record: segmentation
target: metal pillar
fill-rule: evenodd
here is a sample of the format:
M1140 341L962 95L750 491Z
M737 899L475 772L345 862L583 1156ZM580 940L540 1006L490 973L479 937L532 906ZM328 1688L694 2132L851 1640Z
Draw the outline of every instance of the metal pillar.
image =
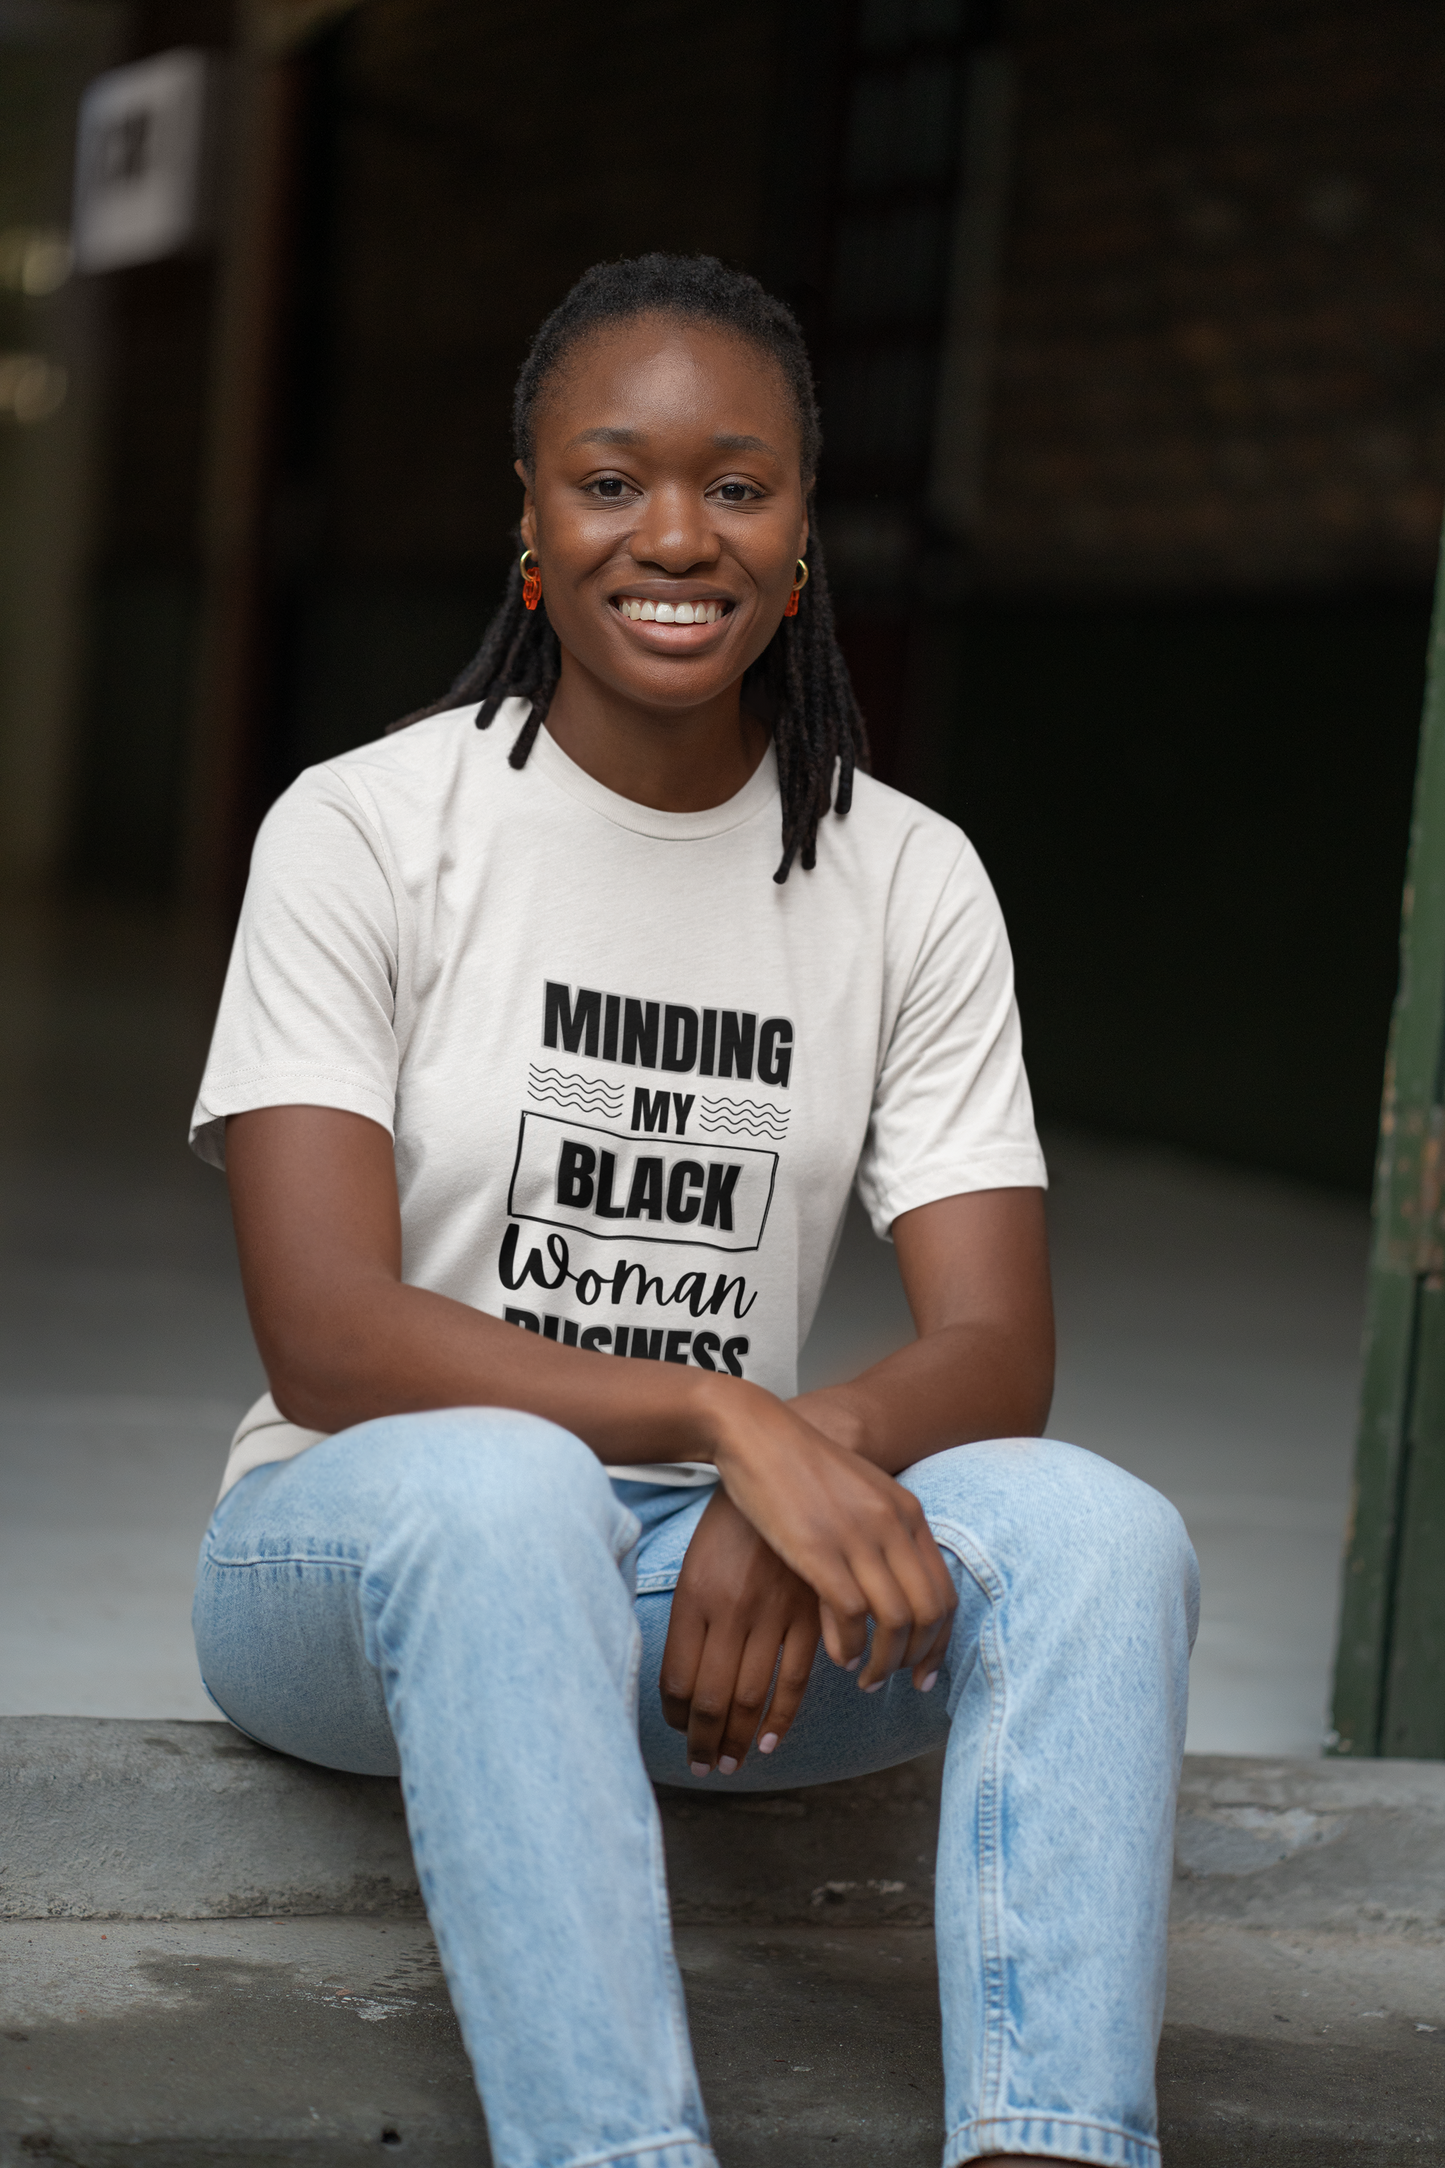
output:
M1387 1055L1375 1185L1375 1221L1353 1500L1346 1554L1333 1716L1337 1754L1445 1758L1445 1211L1441 1205L1445 1170L1445 551L1443 547L1434 611L1402 917L1400 978Z

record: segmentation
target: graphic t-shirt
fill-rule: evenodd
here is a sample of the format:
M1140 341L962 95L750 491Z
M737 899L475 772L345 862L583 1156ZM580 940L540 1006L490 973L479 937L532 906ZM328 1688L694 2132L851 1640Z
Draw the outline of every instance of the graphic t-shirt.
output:
M789 1396L855 1181L879 1236L907 1210L962 1191L1042 1184L1002 915L976 853L956 826L864 775L847 817L824 816L814 870L774 883L781 829L773 751L733 799L700 813L660 812L616 795L576 766L544 729L520 771L507 761L527 704L511 700L483 733L469 705L307 770L273 807L262 828L191 1132L199 1155L222 1166L225 1117L259 1107L307 1102L368 1116L393 1136L407 1280L603 1360L652 1360L732 1373ZM306 1450L321 1434L286 1423L268 1394L247 1414L232 1445L223 1490L253 1467ZM715 1481L713 1468L684 1462L611 1471L644 1481Z

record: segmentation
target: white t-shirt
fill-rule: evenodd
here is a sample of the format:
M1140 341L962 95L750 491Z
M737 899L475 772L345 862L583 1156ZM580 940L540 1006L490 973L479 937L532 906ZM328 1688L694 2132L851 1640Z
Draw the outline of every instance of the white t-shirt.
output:
M605 1359L641 1357L734 1373L790 1396L854 1181L880 1237L900 1213L955 1193L1045 1183L1025 1076L1007 936L979 857L956 826L861 774L849 815L823 818L815 868L775 884L781 815L773 750L734 798L705 812L661 812L616 795L572 763L544 728L522 770L507 761L527 704L510 700L483 733L469 705L305 771L262 825L191 1135L197 1153L222 1166L225 1117L264 1106L308 1102L369 1116L394 1137L406 1280ZM253 1467L302 1452L321 1435L285 1422L268 1394L247 1414L232 1445L223 1491ZM613 1470L640 1480L713 1481L713 1468L685 1462Z

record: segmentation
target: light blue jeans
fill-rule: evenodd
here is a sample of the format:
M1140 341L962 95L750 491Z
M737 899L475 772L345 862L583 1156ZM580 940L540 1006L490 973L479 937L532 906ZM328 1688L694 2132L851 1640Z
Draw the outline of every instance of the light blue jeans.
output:
M577 2168L607 2162L713 2168L672 1943L659 1819L650 1781L779 1790L881 1769L947 1742L935 1904L946 2068L946 2168L996 2151L1157 2168L1153 2068L1162 2010L1173 1818L1198 1591L1195 1561L1179 1517L1164 1499L1112 1464L1065 1444L1024 1440L975 1444L931 1456L900 1479L921 1501L960 1594L947 1666L928 1696L901 1673L871 1697L820 1654L799 1721L771 1759L751 1754L735 1778L690 1778L683 1738L662 1723L657 1683L672 1594L688 1542L711 1492L610 1482L586 1446L541 1418L498 1410L455 1410L375 1420L246 1476L218 1505L202 1549L194 1618L202 1672L217 1706L245 1732L279 1750L340 1770L400 1774L420 1882L486 2113L497 2168Z

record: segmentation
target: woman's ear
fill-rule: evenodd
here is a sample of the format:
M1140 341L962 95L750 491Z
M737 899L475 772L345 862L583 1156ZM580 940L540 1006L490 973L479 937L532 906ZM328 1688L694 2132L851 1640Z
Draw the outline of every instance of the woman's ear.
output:
M514 470L524 487L524 501L520 524L524 547L534 550L536 545L535 522L535 511L530 478L522 462L519 458L514 464Z

